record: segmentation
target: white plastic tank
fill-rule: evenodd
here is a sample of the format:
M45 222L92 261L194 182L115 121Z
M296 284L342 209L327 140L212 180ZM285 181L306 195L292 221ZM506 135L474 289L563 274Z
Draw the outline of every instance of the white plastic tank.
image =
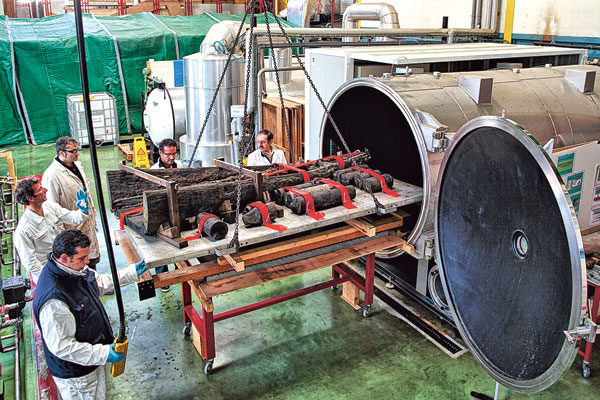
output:
M144 122L144 126L148 133L153 143L157 144L164 139L169 138L177 140L186 133L186 111L185 90L182 88L159 89L159 88L152 90L148 96L143 114Z

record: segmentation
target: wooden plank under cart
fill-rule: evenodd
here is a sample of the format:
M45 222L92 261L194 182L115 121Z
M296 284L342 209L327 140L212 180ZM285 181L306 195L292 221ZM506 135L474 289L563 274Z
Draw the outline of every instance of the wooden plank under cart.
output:
M323 221L317 221L306 215L302 216L293 214L289 209L285 208L286 214L284 218L277 219L275 223L286 226L287 230L279 232L263 227L246 228L240 221L239 236L240 247L252 245L300 233L376 213L375 207L371 195L357 188L353 203L358 208L350 210L340 206L322 210L325 214ZM157 238L141 235L126 226L125 228L130 239L140 256L145 259L147 267L151 269L164 265L213 254L230 254L236 250L227 247L233 236L233 225L231 225L228 234L224 239L217 241L211 241L207 239L200 239L189 241L187 247L178 249ZM385 213L390 213L405 205L416 203L422 201L422 188L398 180L394 180L393 190L401 195L398 197L393 197L381 192L373 194L382 205ZM197 233L194 231L185 231L180 234L184 237Z

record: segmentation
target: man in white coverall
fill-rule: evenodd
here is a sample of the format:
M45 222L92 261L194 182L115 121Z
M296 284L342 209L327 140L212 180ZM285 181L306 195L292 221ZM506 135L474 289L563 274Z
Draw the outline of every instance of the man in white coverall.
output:
M78 211L70 211L53 202L47 200L46 194L47 190L40 185L38 178L28 178L20 180L13 194L18 202L26 206L25 210L17 225L13 239L22 264L30 273L35 284L46 262L47 254L51 252L54 239L63 229L63 224L79 225L88 218L89 209L85 192L81 189L77 193L77 207Z
M99 296L113 288L112 276L108 274L100 275L86 266L90 250L90 240L85 234L75 229L69 229L57 235L50 254L39 278L33 302L33 313L42 333L42 338L47 365L63 399L105 399L106 390L105 381L105 364L109 362L113 363L122 361L126 355L115 352L113 345L114 337L108 317ZM118 272L120 285L125 285L135 282L146 269L144 259L136 264L132 264Z
M278 149L273 146L273 133L270 131L265 129L257 133L257 143L258 149L249 154L247 165L250 166L263 166L270 165L274 163L287 164L284 152Z
M54 160L46 170L42 177L42 186L48 189L47 196L48 200L52 201L69 210L77 210L76 204L77 202L76 192L81 189L89 194L88 188L89 184L80 162L78 161L79 149L77 140L71 137L60 137L56 142L55 146L57 154ZM88 196L89 212L89 218L79 225L65 224L65 229L72 228L76 228L86 234L91 240L89 268L94 269L100 260L99 246L96 234L96 211L90 195Z

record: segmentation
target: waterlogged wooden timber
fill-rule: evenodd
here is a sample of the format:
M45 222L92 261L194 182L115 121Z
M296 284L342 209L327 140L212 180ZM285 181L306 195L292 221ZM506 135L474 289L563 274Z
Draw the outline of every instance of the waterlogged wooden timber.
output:
M338 188L333 188L323 191L318 191L311 194L315 210L319 210L343 204L342 203L342 194ZM306 202L305 198L301 196L296 196L291 202L289 207L295 214L302 215L306 214ZM345 187L351 199L356 198L356 187L350 185Z
M225 201L229 200L233 206L237 201L237 179L229 179L213 182L205 182L195 185L179 188L178 193L180 219L185 219L196 216L200 212L216 213L219 206ZM166 189L158 190L145 190L142 197L144 209L144 229L146 235L156 235L161 225L169 221L169 216ZM265 177L262 187L264 191L269 192L284 186L293 186L304 182L304 175L298 172L289 172L284 174L278 174ZM307 173L310 180L331 177L332 173L339 168L338 162L334 160L327 162L322 162L320 167L309 165ZM242 206L257 199L253 181L249 178L244 178L241 183L241 194L240 201Z
M141 205L144 191L149 190L158 190L163 188L161 186L150 181L121 170L107 171L108 192L110 204L113 211L118 211ZM144 172L163 179L176 181L179 187L195 185L203 182L212 181L233 180L237 179L237 173L218 168L210 167L202 167L200 168L154 169L145 169Z
M247 205L242 214L242 221L246 227L257 226L263 225L263 219L262 214L258 207L249 205ZM269 217L271 222L275 222L278 214L275 202L265 203L265 205L269 213Z

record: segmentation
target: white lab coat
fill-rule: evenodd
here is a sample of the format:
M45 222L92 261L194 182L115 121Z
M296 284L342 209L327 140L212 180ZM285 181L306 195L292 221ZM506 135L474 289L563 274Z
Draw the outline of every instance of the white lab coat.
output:
M76 325L75 318L65 303L56 299L51 299L43 304L39 312L39 323L48 350L61 359L87 366L98 365L99 367L89 374L75 378L54 378L63 400L78 399L86 400L99 399L105 399L106 392L105 383L105 366L108 357L110 345L99 344L93 345L89 343L79 342L75 339ZM135 264L132 264L118 272L120 285L124 286L138 281ZM114 289L112 275L108 274L99 274L95 271L91 271L95 274L101 295ZM74 275L85 275L84 271L76 271L68 268L56 262L57 267Z
M79 178L55 159L42 175L42 186L48 190L47 195L47 199L56 203L69 210L77 210L76 204L77 202L76 191L84 188ZM65 224L64 229L75 228L81 231L87 235L91 241L89 258L93 259L100 257L98 241L96 234L96 210L94 206L90 192L90 182L86 177L80 162L78 161L74 163L79 169L88 189L89 219L78 225Z
M83 221L87 220L89 216L78 209L77 211L70 211L62 207L58 204L47 200L42 205L44 216L39 215L27 208L20 219L13 235L15 246L19 255L21 263L32 275L34 282L36 282L47 260L47 254L51 252L53 242L56 237L64 228L63 224L80 225Z
M273 146L272 160L271 162L265 157L259 149L255 150L248 156L248 160L247 165L250 166L263 166L270 165L274 163L287 164L287 159L286 161L285 155L283 151L274 147Z
M182 168L184 167L182 162L179 160L174 160L174 164L175 164L174 168ZM150 169L164 169L159 165L160 163L160 161L151 166Z

